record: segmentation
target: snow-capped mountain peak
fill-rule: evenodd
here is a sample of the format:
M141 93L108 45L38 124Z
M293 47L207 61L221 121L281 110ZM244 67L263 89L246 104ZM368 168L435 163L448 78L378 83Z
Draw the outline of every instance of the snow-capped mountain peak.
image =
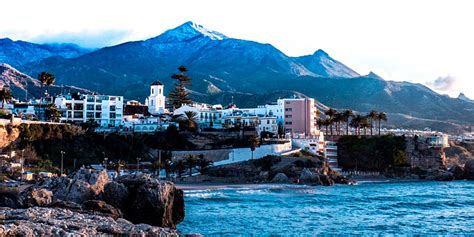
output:
M157 40L162 42L166 42L187 41L199 37L204 37L208 38L212 40L221 40L229 38L221 33L208 29L203 26L198 24L191 21L189 21L173 29L167 31L157 37L150 39L154 41Z

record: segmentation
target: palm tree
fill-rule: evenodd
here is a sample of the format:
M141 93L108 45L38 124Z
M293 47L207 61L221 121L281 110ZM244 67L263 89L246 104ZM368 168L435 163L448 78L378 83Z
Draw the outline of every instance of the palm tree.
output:
M186 130L192 131L195 131L197 128L197 113L193 111L185 111L183 115L179 116L178 119L180 122L180 129L182 125Z
M191 178L192 174L192 171L193 169L196 165L196 160L193 155L190 154L186 159L185 161L185 165L188 167L189 171L189 175Z
M172 170L174 170L177 174L178 177L181 178L183 173L184 173L184 171L186 167L186 166L185 162L181 159L177 161L172 164Z
M55 122L59 122L61 117L61 114L55 104L49 104L45 111L45 117L50 121Z
M370 119L366 116L361 116L361 118L360 127L364 129L364 135L367 135L367 128L371 127L369 120Z
M0 90L0 100L2 103L2 109L6 108L5 107L5 103L11 101L12 97L12 95L10 91L11 90L5 89L7 88L2 88L2 90Z
M374 125L373 123L376 119L377 121L378 116L378 112L374 110L373 110L369 112L367 116L370 121L370 128L371 136L373 136L373 129Z
M351 127L355 128L356 132L356 135L360 135L360 130L359 130L361 126L362 120L362 116L360 115L355 115L351 121L350 124Z
M251 157L252 161L254 158L254 152L257 146L258 147L260 145L260 141L257 137L253 136L249 138L249 144L251 151L251 155L252 153Z
M345 121L344 120L343 115L343 113L336 113L334 116L333 121L336 125L336 134L339 135L340 135L340 126L341 122Z
M378 133L380 137L381 134L381 121L384 120L382 121L387 121L387 116L384 112L380 112L380 114L379 112L377 116L378 124Z
M317 125L319 130L321 130L322 126L324 126L325 122L325 120L321 118L318 118L316 122Z
M205 159L203 154L200 154L198 159L197 162L197 166L198 170L201 174L205 174L208 168L209 167L213 165L213 162L209 160Z
M329 123L330 129L330 134L333 135L333 131L332 127L333 123L333 119L335 115L338 112L335 109L331 108L329 108L325 113L325 115L329 117L330 125Z
M48 87L53 84L55 80L55 76L52 74L43 71L39 74L38 75L38 80L40 81L41 87L41 91L40 100L38 117L41 119L40 113L41 114L42 101L44 92L43 91L43 86L46 85L48 86Z
M342 116L344 120L346 123L346 135L349 135L349 119L353 117L354 115L353 111L351 110L346 110L341 114L344 116Z

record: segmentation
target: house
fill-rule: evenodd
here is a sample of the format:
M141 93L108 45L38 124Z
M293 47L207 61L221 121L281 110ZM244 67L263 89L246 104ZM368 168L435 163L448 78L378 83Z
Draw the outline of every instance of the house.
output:
M97 95L68 94L70 95L61 95L56 98L54 102L61 113L60 122L69 122L78 124L90 121L94 121L102 127L117 127L123 125L123 96Z
M21 175L21 180L26 181L30 181L34 179L34 174L31 172L22 172Z

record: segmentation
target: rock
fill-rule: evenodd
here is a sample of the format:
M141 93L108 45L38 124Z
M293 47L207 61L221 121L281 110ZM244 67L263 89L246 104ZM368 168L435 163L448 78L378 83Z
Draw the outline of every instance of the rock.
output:
M72 175L74 176L70 177L74 180L78 180L83 181L89 184L90 188L94 195L98 195L104 191L104 186L109 182L109 178L106 171L104 170L103 170L99 172L94 172L93 170L85 169L81 169Z
M273 183L287 183L289 182L289 178L283 173L277 173L271 181Z
M450 181L454 180L454 176L452 172L441 170L430 170L427 174L425 178L428 180L445 181Z
M26 193L19 194L19 203L20 201L22 207L29 207L38 206L42 207L43 206L47 206L51 204L53 200L53 193L50 191L43 188L39 189L33 188L35 189L27 190Z
M474 160L470 160L468 161L467 161L464 167L464 177L469 180L474 180Z
M258 176L260 178L258 179L264 180L268 180L269 176L269 172L267 171L261 171Z
M119 209L112 206L103 201L99 200L87 200L89 201L85 201L82 205L82 210L91 212L95 214L100 214L112 217L113 219L117 219L122 217L122 213Z
M453 165L455 166L451 167L449 171L453 174L455 180L460 180L465 179L464 168L458 165Z
M334 185L334 181L327 175L322 174L318 176L320 177L319 178L322 184L322 185L326 186L330 186Z
M122 210L127 219L134 223L145 223L162 227L166 227L173 228L184 219L184 195L182 190L177 189L173 183L168 181L161 181L152 178L148 175L130 175L129 177L125 176L119 178L117 183L122 183L127 187L129 194L127 199L128 203Z
M128 197L129 193L127 188L124 184L115 182L108 182L104 187L103 200L109 204L113 205L115 207L119 208L123 208L126 201Z
M319 180L319 175L313 172L309 169L308 168L304 168L301 173L299 179L301 183L308 184L313 184L320 185L321 183L320 178Z
M0 216L4 217L2 225L0 227L1 236L94 236L111 235L115 236L119 235L132 236L180 236L180 233L175 230L142 224L136 225L130 222L120 218L116 220L109 217L98 215L86 214L66 209L56 208L33 207L25 209L20 209L0 208Z
M66 209L77 210L79 211L83 209L82 208L81 205L74 202L68 201L56 200L49 206L52 207L62 208Z

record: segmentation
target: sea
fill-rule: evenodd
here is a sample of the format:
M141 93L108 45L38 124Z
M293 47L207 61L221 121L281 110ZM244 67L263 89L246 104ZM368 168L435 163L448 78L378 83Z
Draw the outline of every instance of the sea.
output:
M379 182L360 182L356 185L312 186L290 185L246 185L215 189L191 190L185 191L186 216L183 222L178 225L178 230L185 234L198 233L207 236L303 236L326 235L431 235L457 235L474 236L474 181L430 182L403 182L381 181Z

